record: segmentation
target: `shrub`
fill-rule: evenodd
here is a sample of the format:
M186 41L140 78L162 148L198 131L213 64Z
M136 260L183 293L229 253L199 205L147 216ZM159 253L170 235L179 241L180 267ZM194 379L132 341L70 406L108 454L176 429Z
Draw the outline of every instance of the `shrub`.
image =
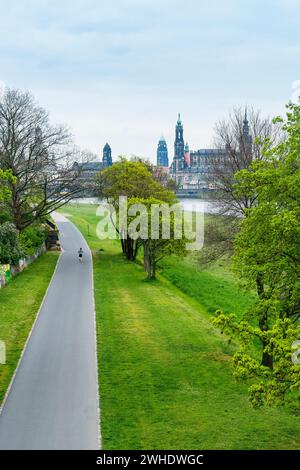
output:
M23 251L26 256L31 255L35 253L38 248L42 245L45 240L45 230L41 227L36 225L32 225L21 232L19 236L20 243Z
M0 264L17 264L19 260L23 255L23 251L19 241L19 233L13 223L9 222L4 222L6 223L0 224Z

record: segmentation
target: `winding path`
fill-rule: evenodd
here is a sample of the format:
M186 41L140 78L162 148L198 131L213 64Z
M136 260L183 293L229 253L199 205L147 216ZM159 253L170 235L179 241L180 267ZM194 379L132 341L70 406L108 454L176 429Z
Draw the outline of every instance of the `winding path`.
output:
M61 243L63 247L63 251L45 297L35 324L0 415L0 449L96 449L100 447L98 399L98 390L93 283L91 253L81 234L73 224L61 215L54 213L54 218L59 226ZM84 263L79 263L77 253L80 246L84 249Z

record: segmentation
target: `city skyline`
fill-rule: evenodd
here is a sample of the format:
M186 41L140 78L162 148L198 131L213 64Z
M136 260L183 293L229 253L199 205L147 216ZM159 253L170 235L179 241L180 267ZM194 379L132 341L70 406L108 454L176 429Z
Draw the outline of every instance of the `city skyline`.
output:
M212 147L215 122L227 115L234 106L252 105L271 116L283 113L285 104L292 96L292 85L299 77L299 47L298 28L300 13L296 1L270 0L262 3L252 0L223 2L215 0L208 5L192 0L183 8L179 1L155 1L119 0L110 5L103 5L96 1L56 2L29 0L17 5L0 0L1 13L3 18L0 63L0 81L10 87L31 90L41 106L49 110L52 121L66 123L70 126L78 145L100 155L105 141L112 146L114 158L120 154L141 156L155 161L158 138L164 136L170 149L174 141L173 119L181 111L187 132L187 139L191 148Z

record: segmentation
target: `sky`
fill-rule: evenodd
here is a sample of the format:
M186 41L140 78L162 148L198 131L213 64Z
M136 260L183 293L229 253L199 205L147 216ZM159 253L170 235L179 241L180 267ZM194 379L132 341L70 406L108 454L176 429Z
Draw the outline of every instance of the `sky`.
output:
M101 156L103 146L107 142L111 145L114 160L119 155L137 155L155 161L157 142L163 134L167 141L170 160L173 156L174 132L178 111L182 117L185 139L193 150L212 146L215 123L226 116L234 106L252 105L266 115L283 114L285 104L300 87L300 0L294 0L97 0L0 0L1 29L0 38L0 84L31 91L41 105L49 111L52 122L69 124L76 144Z

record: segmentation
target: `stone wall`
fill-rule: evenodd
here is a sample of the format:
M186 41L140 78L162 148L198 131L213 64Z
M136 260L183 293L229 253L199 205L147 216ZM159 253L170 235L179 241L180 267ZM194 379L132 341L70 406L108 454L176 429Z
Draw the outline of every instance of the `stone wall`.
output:
M12 277L15 276L21 272L25 268L37 259L42 253L46 251L45 243L34 253L35 254L19 260L18 264L16 265L0 265L0 288L2 287L9 282Z

